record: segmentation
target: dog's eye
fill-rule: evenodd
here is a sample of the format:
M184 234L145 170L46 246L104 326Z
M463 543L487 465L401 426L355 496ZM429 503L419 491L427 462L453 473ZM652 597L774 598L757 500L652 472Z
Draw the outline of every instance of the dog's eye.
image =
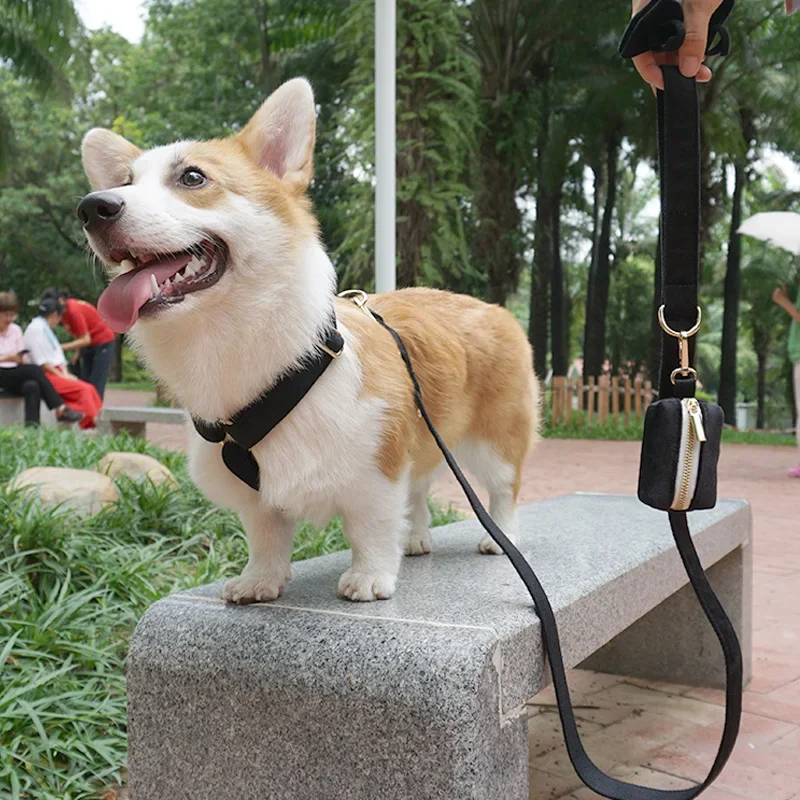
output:
M204 185L207 181L206 176L199 170L195 168L189 168L183 172L179 180L180 184L188 188L198 188Z

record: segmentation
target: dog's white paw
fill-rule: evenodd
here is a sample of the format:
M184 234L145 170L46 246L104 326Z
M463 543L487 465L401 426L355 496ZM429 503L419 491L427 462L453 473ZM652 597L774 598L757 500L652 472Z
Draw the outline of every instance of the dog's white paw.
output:
M432 548L432 544L429 531L425 528L424 532L412 532L406 541L404 550L405 554L411 556L429 554Z
M227 582L221 596L224 601L237 604L248 604L256 602L265 602L272 601L280 597L290 579L290 573L278 575L271 573L248 575L243 575Z
M388 599L393 595L396 584L396 575L383 571L368 572L355 570L351 567L340 578L337 592L339 596L355 601L367 602L379 599Z
M502 555L503 551L500 547L488 534L478 545L479 551L483 554Z

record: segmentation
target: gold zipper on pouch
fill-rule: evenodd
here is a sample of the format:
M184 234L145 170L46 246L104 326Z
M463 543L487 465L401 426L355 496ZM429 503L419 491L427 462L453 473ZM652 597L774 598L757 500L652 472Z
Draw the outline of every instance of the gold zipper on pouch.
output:
M702 413L698 401L694 398L682 399L682 403L686 409L689 418L684 455L684 461L679 494L675 510L686 511L691 502L689 494L694 463L694 452L696 443L708 441L706 435L703 424Z
M690 398L683 401L686 405L696 435L699 442L706 442L707 438L704 430L702 414L698 401L694 398Z

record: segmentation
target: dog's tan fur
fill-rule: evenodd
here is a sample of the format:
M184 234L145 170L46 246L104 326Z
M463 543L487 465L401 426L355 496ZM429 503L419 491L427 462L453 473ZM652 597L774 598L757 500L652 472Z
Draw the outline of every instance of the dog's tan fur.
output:
M538 389L532 371L532 350L518 322L502 307L488 305L472 297L416 287L370 298L369 305L390 323L404 341L422 389L425 405L446 444L452 448L468 438L492 443L499 454L519 472L538 431ZM339 301L336 312L348 328L358 333L358 353L364 375L363 392L382 398L391 409L379 454L380 469L394 480L410 465L412 481L431 473L441 461L441 454L416 408L411 381L391 335L348 301ZM515 500L519 487L519 478L514 487Z

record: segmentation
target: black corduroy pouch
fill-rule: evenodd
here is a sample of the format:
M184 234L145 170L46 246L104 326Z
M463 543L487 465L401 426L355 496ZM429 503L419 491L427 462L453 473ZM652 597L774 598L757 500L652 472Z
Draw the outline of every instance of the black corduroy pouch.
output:
M717 496L717 468L725 413L719 406L702 402L693 397L680 399L673 397L656 401L648 409L645 418L637 497L644 503L659 510L687 511L714 508Z

